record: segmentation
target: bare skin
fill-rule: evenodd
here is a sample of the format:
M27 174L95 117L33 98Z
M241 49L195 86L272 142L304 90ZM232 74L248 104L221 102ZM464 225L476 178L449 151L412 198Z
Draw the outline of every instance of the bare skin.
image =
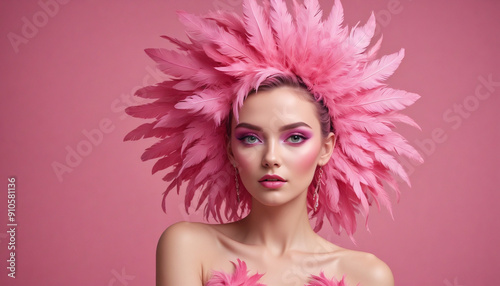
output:
M257 273L264 274L259 282L268 285L305 285L311 276L324 272L327 278L334 277L339 280L344 276L348 285L377 286L394 286L392 273L386 264L371 254L341 248L325 240L315 233L310 225L307 212L307 189L313 178L316 168L325 165L330 159L335 143L335 137L332 132L326 137L321 135L321 128L316 108L298 88L280 87L265 91L257 92L247 98L240 111L239 122L233 121L228 147L228 157L238 170L241 180L252 197L252 208L248 216L234 223L215 225L181 222L171 226L161 235L157 250L157 286L183 285L188 286L203 285L211 278L213 271L234 272L234 266L230 263L240 259L245 261L251 274ZM266 173L278 175L286 182L278 187L270 187L261 180Z

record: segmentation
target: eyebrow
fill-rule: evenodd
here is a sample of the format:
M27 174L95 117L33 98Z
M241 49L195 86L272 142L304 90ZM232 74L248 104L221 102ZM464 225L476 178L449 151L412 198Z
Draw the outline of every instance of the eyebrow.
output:
M283 131L293 129L299 127L306 127L310 129L312 129L309 125L303 122L297 122L291 124L285 125L281 127L280 127L279 131ZM257 131L262 131L262 128L258 126L247 123L240 123L234 128L236 129L241 127L246 128Z

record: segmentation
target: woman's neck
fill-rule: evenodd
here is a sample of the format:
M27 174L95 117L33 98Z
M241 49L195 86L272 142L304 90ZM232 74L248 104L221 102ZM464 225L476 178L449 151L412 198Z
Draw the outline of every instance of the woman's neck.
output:
M248 244L257 245L262 245L266 251L270 251L270 254L279 256L284 254L289 250L307 251L308 247L316 236L310 225L307 212L306 199L307 193L303 192L300 196L285 204L278 206L266 206L253 199L252 209L248 216L240 221L242 233L244 234L243 241Z

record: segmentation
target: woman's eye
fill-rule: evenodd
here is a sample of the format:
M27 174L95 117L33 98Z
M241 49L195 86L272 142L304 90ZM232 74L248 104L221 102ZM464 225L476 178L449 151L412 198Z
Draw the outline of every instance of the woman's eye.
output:
M246 136L243 141L245 142L243 143L250 144L254 144L258 142L258 138L254 136L250 135L251 136Z
M304 137L300 135L293 135L289 137L288 140L291 143L301 143L304 139Z

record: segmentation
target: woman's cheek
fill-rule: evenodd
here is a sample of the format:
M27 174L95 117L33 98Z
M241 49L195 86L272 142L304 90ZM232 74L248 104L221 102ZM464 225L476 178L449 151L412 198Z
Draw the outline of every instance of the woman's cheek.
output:
M300 172L304 172L309 171L314 167L315 168L317 163L316 162L318 158L319 152L319 148L314 144L308 144L306 143L300 147L292 153L290 153L291 158L290 158L289 162L294 165L294 169ZM314 142L309 142L312 143Z
M239 167L239 169L247 169L251 167L253 165L255 165L255 161L257 157L256 150L256 148L249 148L246 146L241 146L244 145L240 142L238 142L239 146L238 146L234 149L233 150L233 154L237 163Z

